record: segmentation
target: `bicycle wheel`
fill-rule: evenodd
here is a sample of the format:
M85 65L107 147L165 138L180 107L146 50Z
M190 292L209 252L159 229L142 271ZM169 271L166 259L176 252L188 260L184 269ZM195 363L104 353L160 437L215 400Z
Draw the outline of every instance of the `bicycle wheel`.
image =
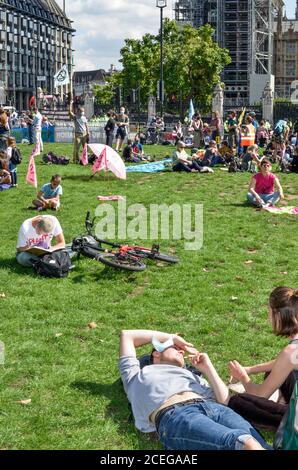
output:
M119 253L105 253L99 254L96 258L97 260L106 265L113 268L126 270L133 271L142 271L146 269L146 265L141 262L139 258L127 255L124 256Z
M163 253L157 253L153 255L153 259L170 263L177 263L179 262L179 258L174 257Z

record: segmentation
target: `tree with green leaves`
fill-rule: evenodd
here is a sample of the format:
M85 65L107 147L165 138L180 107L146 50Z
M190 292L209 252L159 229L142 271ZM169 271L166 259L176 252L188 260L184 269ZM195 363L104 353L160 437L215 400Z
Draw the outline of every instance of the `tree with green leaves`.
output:
M164 19L164 73L165 91L168 97L174 96L184 101L192 98L200 110L205 111L210 109L214 87L220 80L221 73L224 67L229 64L231 60L227 50L220 48L213 38L214 31L209 24L197 29L187 24L182 27L172 20ZM115 91L121 85L123 96L131 95L132 90L140 88L140 98L142 103L147 103L149 96L157 94L157 84L160 78L160 35L145 34L142 39L126 39L124 47L120 50L123 69L112 78L111 82L98 93L98 101L104 95L107 100Z

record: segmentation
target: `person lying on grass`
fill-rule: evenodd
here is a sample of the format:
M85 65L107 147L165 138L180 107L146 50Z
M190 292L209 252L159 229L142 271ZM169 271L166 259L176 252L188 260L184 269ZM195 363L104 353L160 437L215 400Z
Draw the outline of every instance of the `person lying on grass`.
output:
M50 183L43 185L41 189L38 193L36 199L32 201L33 207L40 211L49 209L58 210L60 207L60 197L63 193L61 183L62 177L57 174L52 176Z
M271 172L272 167L270 161L266 158L262 158L260 165L260 172L252 176L249 187L249 191L247 195L248 202L252 203L251 204L261 208L265 208L271 205L275 205L280 199L284 199L283 189L280 183L278 178L273 174ZM278 191L273 191L275 190L275 186L277 186Z
M269 318L274 334L278 336L283 336L288 338L289 343L279 354L274 360L264 363L248 367L244 367L236 360L229 362L230 375L241 382L248 393L261 397L269 398L272 394L278 390L280 391L284 402L289 403L290 398L296 381L298 377L298 289L282 286L274 289L271 293L269 299ZM250 375L264 372L269 373L265 379L261 384L256 384L251 380Z
M142 432L150 432L157 431L160 440L166 449L180 450L262 450L269 447L266 443L250 424L232 410L226 406L229 398L229 393L228 389L219 376L207 354L200 352L191 344L178 335L149 330L123 330L121 333L119 367L124 389L131 404L136 426ZM150 364L142 368L136 356L136 348L152 343L154 348L150 357ZM185 369L184 353L187 353L190 361L195 370L205 375L209 382L196 373Z

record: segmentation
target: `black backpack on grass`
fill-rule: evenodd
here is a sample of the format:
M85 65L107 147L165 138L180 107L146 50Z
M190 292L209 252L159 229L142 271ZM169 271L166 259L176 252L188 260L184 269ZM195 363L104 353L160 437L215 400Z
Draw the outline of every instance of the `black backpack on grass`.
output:
M35 263L34 267L37 273L42 276L46 277L55 278L62 278L67 277L70 269L72 265L70 257L67 251L59 250L45 255Z
M14 148L12 149L11 160L12 164L16 166L17 165L21 164L22 160L22 156L20 150L18 148Z

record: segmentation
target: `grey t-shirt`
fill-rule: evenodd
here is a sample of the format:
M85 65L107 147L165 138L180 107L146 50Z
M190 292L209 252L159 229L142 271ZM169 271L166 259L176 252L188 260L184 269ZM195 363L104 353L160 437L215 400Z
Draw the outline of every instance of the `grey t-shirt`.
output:
M120 373L126 394L131 404L136 428L143 432L151 432L155 431L155 426L150 422L149 418L152 412L158 408L167 400L175 394L187 391L196 393L201 396L203 400L215 400L215 396L213 391L206 380L199 376L181 367L164 364L156 364L145 367L141 369L137 358L132 356L124 356L119 359L119 367Z
M73 117L73 119L75 127L75 134L82 135L86 135L87 133L87 126L88 122L86 116L85 117L84 115L79 118L77 116Z

